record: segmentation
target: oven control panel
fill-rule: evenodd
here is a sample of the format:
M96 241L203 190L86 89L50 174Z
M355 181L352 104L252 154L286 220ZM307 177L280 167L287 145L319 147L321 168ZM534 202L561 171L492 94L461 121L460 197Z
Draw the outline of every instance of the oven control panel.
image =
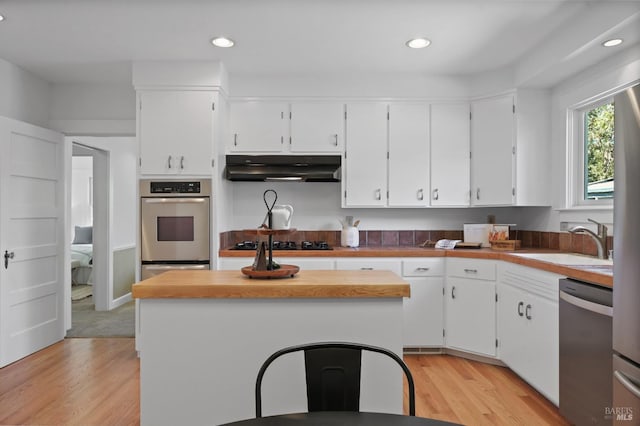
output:
M189 182L181 181L173 181L161 182L152 181L150 184L150 193L154 194L157 193L183 193L190 194L188 193L200 194L201 190L201 185L200 181L193 181Z

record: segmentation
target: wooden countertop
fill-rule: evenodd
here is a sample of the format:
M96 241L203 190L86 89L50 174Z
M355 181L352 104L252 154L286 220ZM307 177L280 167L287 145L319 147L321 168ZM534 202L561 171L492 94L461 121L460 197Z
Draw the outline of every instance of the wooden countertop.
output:
M274 251L274 258L285 257L414 257L448 257L471 258L500 260L535 268L608 287L613 287L613 277L611 273L606 271L595 271L588 266L574 265L567 265L520 257L508 251L496 251L488 248L478 249L459 249L449 250L419 247L415 246L385 246L381 247L366 247L352 248L336 247L332 250L321 251L293 250L282 250ZM225 249L219 251L220 257L254 257L254 251L233 250ZM539 249L522 249L516 253L562 253L557 250Z
M239 271L170 271L135 284L131 287L133 298L393 298L410 296L410 285L391 271L343 271L329 270L315 271L300 271L294 278L273 279L265 280L246 277Z

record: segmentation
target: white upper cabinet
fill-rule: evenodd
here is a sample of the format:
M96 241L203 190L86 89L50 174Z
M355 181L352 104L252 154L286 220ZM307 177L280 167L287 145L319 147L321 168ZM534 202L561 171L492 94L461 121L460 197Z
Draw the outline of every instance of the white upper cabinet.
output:
M290 128L290 152L296 152L341 153L344 146L344 103L304 102L291 103Z
M387 202L387 103L369 103L347 104L346 109L346 144L343 180L343 207L384 207Z
M210 91L145 90L138 92L138 135L140 147L140 171L141 175L162 174L208 175L212 170L213 120L215 93Z
M389 171L388 188L389 192L388 203L389 207L416 207L427 206L429 202L428 192L429 188L429 108L427 104L390 104L389 109Z
M471 205L477 206L496 205L513 205L515 198L515 183L513 174L515 146L515 132L514 99L512 95L474 101L471 105L472 114L471 127Z
M546 90L523 89L511 94L472 102L471 141L471 204L475 206L492 205L543 206L550 205L549 173L543 171L550 163L550 96Z
M287 129L289 121L289 107L287 103L279 102L249 101L231 102L230 111L230 135L231 139L227 145L230 152L280 152L283 148L285 140L288 139Z
M431 111L431 186L430 197L432 206L468 206L470 201L470 106L467 102L459 104L431 104Z

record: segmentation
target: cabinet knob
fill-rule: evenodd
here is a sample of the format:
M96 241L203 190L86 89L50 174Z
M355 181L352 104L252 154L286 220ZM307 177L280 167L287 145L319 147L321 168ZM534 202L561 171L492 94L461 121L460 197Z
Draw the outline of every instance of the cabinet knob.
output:
M434 200L438 200L439 199L439 195L438 190L436 187L433 191L433 195L432 196Z
M477 188L476 193L476 199L479 200L480 200L480 188Z
M532 318L531 313L532 305L528 304L526 307L525 311L525 315L528 320L531 320Z
M452 286L451 293L451 298L454 299L455 299L455 286Z
M421 201L424 199L424 192L422 188L420 188L417 192L417 199Z
M338 134L335 134L333 135L334 139L334 145L337 146L338 146Z
M465 268L464 271L466 273L471 273L475 274L479 271L476 269L471 269Z
M517 309L518 315L522 317L524 315L522 309L524 307L524 303L522 301L518 303L518 307Z
M172 157L170 154L168 157L168 168L171 169L172 167Z
M425 272L430 270L430 268L428 267L418 267L414 270L417 272Z
M180 159L180 169L183 170L184 170L184 156L181 156Z
M237 146L237 138L238 134L236 132L234 135L234 146Z
M375 192L375 200L381 200L381 189L376 189Z
M374 268L372 267L361 267L360 270L374 270Z

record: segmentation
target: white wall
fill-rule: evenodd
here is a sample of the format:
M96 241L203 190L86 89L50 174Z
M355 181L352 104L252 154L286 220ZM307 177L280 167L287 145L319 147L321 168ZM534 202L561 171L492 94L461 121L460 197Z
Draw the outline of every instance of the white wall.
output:
M75 156L72 158L71 195L71 237L73 242L75 226L89 226L93 224L92 208L93 162L92 156Z
M135 108L135 92L131 84L106 84L102 85L93 83L57 83L51 85L51 103L49 127L53 129L69 135L104 135L108 136L135 135L136 131L135 122L136 113Z
M109 159L111 179L110 185L112 197L111 202L111 242L112 250L136 245L136 210L137 164L138 152L136 139L132 137L73 137L72 140L87 146L93 147L109 152Z
M319 75L254 75L229 74L230 86L229 94L231 98L244 97L324 97L355 98L379 98L383 97L404 98L413 98L454 99L458 98L467 99L469 92L469 79L465 77L430 75L415 73L394 74L386 73L360 73L349 75L342 74L338 75L329 74Z
M568 138L567 119L568 111L576 105L615 89L631 83L640 81L640 46L636 45L631 47L611 58L574 76L553 88L552 92L551 161L552 182L556 183L551 189L553 193L553 209L542 211L533 210L525 212L523 221L531 230L539 230L560 231L560 222L586 222L588 217L606 224L613 224L613 209L570 209L566 202L567 196L566 191L567 179L573 165L567 163ZM609 227L610 234L614 228Z
M341 227L339 220L348 215L361 220L359 228L365 230L402 230L429 229L462 230L463 223L485 223L489 214L495 215L497 223L512 223L520 226L521 208L479 208L457 209L424 208L416 209L341 209L340 183L272 183L250 182L233 182L232 215L233 220L229 229L246 229L257 228L263 222L266 212L266 207L263 200L263 194L266 189L274 189L278 195L277 204L290 204L295 208L291 227L304 230L337 230Z
M48 119L50 103L50 89L49 85L46 81L23 69L0 58L0 116L4 116L43 127L48 127Z

